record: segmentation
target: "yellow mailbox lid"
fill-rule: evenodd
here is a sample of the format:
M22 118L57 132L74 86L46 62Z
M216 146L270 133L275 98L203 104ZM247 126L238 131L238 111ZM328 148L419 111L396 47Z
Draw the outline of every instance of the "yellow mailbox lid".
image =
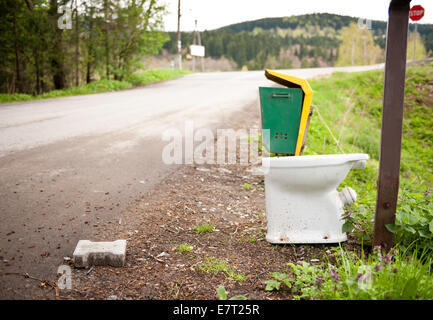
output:
M280 73L272 70L266 69L265 74L266 78L281 85L291 88L301 88L304 94L300 125L299 130L296 147L295 156L300 155L302 145L304 138L306 134L306 129L308 117L310 110L310 104L311 106L313 92L308 82L304 79Z

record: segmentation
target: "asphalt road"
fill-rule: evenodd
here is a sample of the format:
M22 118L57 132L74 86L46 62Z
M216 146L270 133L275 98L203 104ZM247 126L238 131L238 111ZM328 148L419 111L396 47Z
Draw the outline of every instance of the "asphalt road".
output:
M71 256L78 239L98 240L98 226L110 223L118 223L129 204L143 196L177 167L165 165L161 159L162 150L168 142L162 141L161 134L167 128L177 128L183 131L185 120L192 120L195 128L226 128L225 124L233 113L255 103L259 113L258 96L258 87L274 85L264 77L264 71L249 72L199 73L185 76L178 79L124 91L0 105L0 298L44 298L46 291L40 289L35 281L6 273L27 273L41 279L55 279L58 267L66 256ZM287 70L281 72L305 78L309 78L338 71L360 71L380 68L384 66Z

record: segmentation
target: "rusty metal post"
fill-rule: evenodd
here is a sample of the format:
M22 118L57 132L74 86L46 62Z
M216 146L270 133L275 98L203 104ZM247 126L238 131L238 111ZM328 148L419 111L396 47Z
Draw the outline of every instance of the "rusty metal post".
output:
M389 17L387 31L386 53L382 119L380 159L378 185L374 230L373 245L388 248L392 247L393 243L393 234L386 229L385 224L394 224L399 187L402 128L405 79L406 65L407 39L410 4L410 0L392 0L389 7Z

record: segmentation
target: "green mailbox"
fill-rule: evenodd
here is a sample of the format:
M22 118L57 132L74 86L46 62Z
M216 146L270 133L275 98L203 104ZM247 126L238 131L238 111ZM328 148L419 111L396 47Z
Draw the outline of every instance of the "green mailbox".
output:
M262 129L269 129L269 134L262 134L262 141L263 144L269 152L280 153L295 154L302 108L303 93L301 89L297 88L285 88L259 87L261 108Z
M307 81L303 79L283 74L270 70L266 70L265 76L269 79L285 86L285 88L279 87L259 87L261 111L262 133L262 142L265 148L270 152L291 155L300 155L305 141L305 137L308 126L310 113L310 106L312 98L312 91Z

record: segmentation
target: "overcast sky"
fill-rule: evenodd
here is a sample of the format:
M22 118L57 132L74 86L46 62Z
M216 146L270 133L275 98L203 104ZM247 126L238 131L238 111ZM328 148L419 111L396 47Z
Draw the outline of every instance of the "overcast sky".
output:
M279 17L297 15L312 13L332 13L357 17L361 17L366 19L387 21L387 17L389 0L181 0L181 31L190 31L194 30L194 20L198 19L198 29L202 31L214 29L231 24L268 17ZM177 12L178 0L161 0L162 3L166 3L170 13L165 17L165 31L177 31ZM423 6L425 10L425 14L419 23L433 23L433 0L412 0L411 6L418 4Z

